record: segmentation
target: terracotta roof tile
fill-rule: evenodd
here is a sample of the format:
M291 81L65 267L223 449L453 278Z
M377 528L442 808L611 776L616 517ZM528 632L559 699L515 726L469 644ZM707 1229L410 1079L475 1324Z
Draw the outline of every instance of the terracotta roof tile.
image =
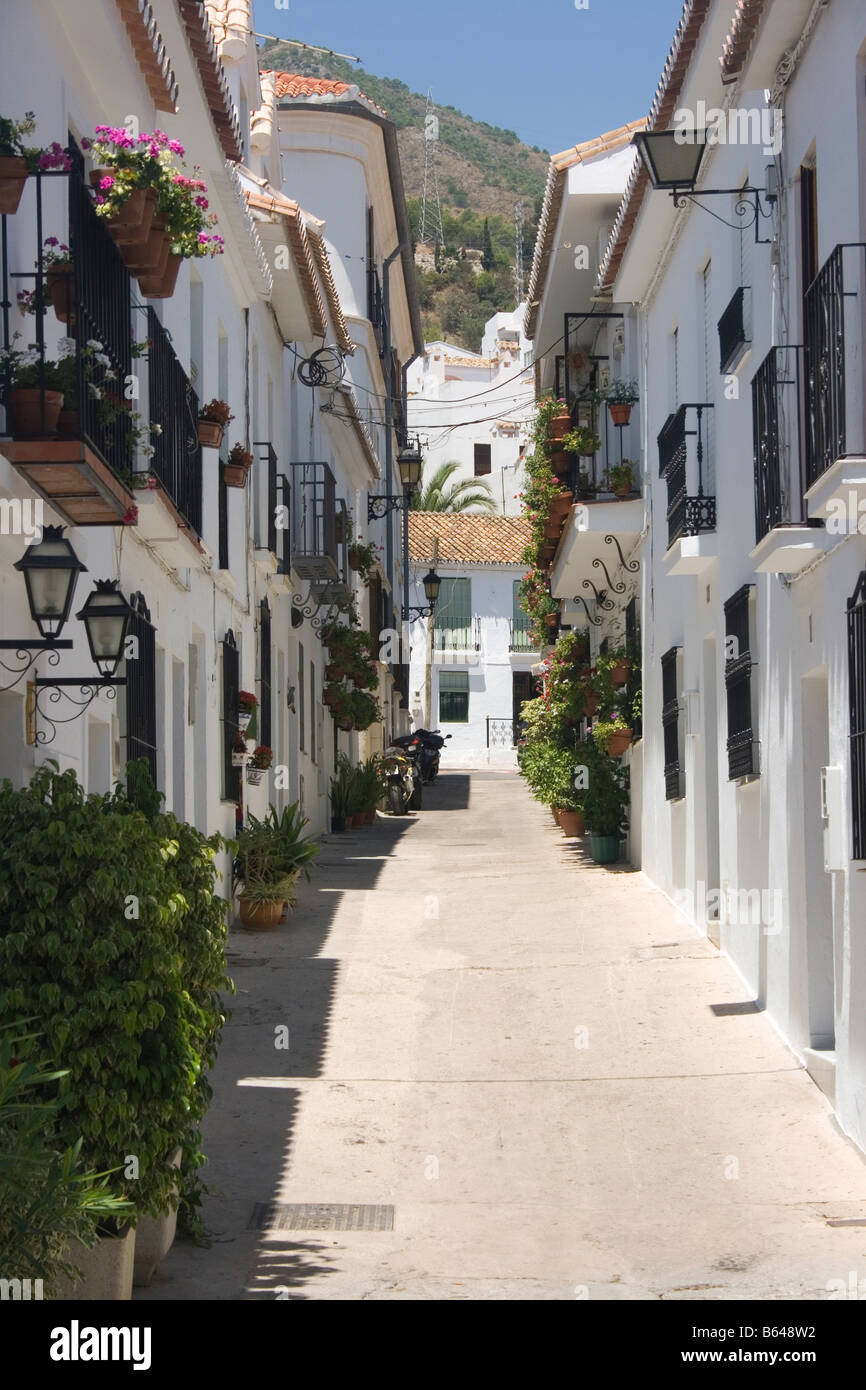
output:
M342 81L312 77L279 71L274 73L277 99L293 99L326 98L352 100L359 100L383 115L388 114L385 110L364 95L356 84L350 84Z
M262 193L245 192L248 206L273 217L279 216L283 218L293 259L299 276L313 336L325 338L327 334L327 324L316 271L316 262L299 205L268 185L263 185Z
M338 345L346 354L354 354L355 346L349 335L336 287L326 245L321 235L308 225L306 229L307 235L325 292Z
M443 564L502 565L518 566L522 564L521 554L530 540L530 523L522 518L500 516L427 512L409 512L409 555L412 562L429 563L432 559L434 537L439 543L438 561Z
M748 54L766 7L766 0L738 0L736 11L719 60L722 70L723 83L731 83L742 71Z

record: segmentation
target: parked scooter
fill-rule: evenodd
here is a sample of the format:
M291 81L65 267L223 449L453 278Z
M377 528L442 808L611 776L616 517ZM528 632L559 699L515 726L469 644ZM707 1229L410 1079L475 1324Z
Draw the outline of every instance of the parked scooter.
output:
M387 809L390 814L402 815L411 810L420 810L422 805L421 776L419 762L420 742L414 734L394 739L384 754L384 770L387 782Z
M420 739L420 767L422 782L432 784L439 772L440 764L440 752L446 742L452 735L443 736L436 731L430 731L423 729L417 729L414 735Z

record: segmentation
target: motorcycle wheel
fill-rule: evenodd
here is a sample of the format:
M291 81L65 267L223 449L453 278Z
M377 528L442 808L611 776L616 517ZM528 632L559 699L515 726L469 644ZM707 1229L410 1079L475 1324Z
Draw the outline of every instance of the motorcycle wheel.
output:
M388 788L388 808L390 813L394 815L401 815L404 813L403 798L400 785L391 783Z
M419 811L422 809L422 784L419 780L415 785L412 796L408 805L408 809Z

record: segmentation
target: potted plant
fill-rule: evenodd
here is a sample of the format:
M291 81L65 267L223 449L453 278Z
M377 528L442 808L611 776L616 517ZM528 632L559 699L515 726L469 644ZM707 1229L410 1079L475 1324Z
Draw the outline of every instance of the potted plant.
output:
M347 759L338 756L335 774L330 783L331 833L343 833L347 827L350 779L349 774L350 766Z
M14 438L30 436L43 437L55 434L65 394L70 388L74 379L74 368L65 360L54 361L40 358L40 353L34 344L23 350L15 345L21 334L14 333L11 347L0 350L0 372L7 373L10 384L7 405L9 431Z
M257 745L247 764L246 772L248 784L258 786L261 782L265 773L271 767L273 760L273 750L265 745Z
M561 441L562 448L568 452L582 456L591 456L597 453L601 447L601 440L593 430L585 426L578 425L564 435Z
M624 459L621 463L611 466L608 470L608 477L612 491L619 499L628 499L631 495L636 478L635 466L630 460Z
M249 756L245 739L239 732L233 736L232 745L231 763L233 768L244 768Z
M571 425L570 413L567 404L563 399L553 400L548 398L548 402L539 403L546 408L547 439L551 443L561 440Z
M360 572L362 579L366 579L372 570L376 560L376 547L373 543L364 544L359 540L353 540L348 548L348 562L351 569L356 572Z
M597 721L593 727L592 734L598 747L610 757L618 758L626 751L632 741L632 730L620 715L612 720Z
M246 731L251 724L258 705L258 700L254 693L244 690L239 690L237 696L237 724L240 730Z
M630 380L618 380L613 383L607 395L607 402L612 420L615 425L625 425L629 423L632 406L640 399L636 381Z
M0 117L0 214L11 215L16 213L28 174L35 171L38 166L39 149L25 145L24 138L33 134L36 123L34 112L27 112L22 120Z
M628 827L628 770L591 744L579 744L575 757L576 763L585 763L589 768L588 784L584 794L584 813L593 860L598 863L613 863L619 858L620 842Z
M631 667L631 659L625 647L619 647L600 655L597 659L597 669L608 673L612 686L619 689L627 683Z
M590 500L595 497L598 491L598 487L592 479L590 473L585 469L581 469L579 475L577 492L580 500Z
M232 877L238 896L241 923L248 930L272 930L277 926L286 908L294 905L296 885L302 873L308 877L309 866L320 850L314 838L302 833L309 822L294 803L278 815L274 807L270 807L266 816L261 820L250 813L247 825L236 837Z
M225 427L235 418L227 403L217 398L215 398L200 408L198 420L198 433L199 443L205 447L221 448Z
M254 461L252 453L247 450L243 444L237 442L229 452L228 459L223 465L223 478L227 486L244 489L248 473Z

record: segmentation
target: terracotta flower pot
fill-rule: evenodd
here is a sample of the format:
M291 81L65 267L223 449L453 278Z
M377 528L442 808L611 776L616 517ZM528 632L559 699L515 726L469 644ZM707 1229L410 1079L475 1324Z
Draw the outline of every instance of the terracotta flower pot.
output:
M559 823L565 836L570 838L581 836L585 833L584 817L582 812L569 810L561 810L559 818Z
M545 537L550 540L558 541L561 533L561 521L557 516L546 523L544 533Z
M325 666L325 680L328 682L341 680L347 674L345 666L339 662L334 662Z
M143 295L148 298L166 298L171 297L176 286L177 279L182 257L171 252L169 247L165 266L161 273L139 276L139 286Z
M244 464L224 463L223 468L223 478L227 486L237 488L244 489L249 471L249 466Z
M57 424L57 429L60 434L68 436L77 437L79 433L79 417L77 409L64 409L60 411Z
M42 409L43 393L39 388L29 388L13 387L9 393L8 413L10 417L10 429L13 437L29 435L39 437L55 434L57 428L58 420L63 403L63 393L59 391L45 390L44 395L44 425Z
M361 559L359 553L350 548L348 551L348 562L350 569L356 572L360 570L361 564Z
M241 922L245 929L251 931L263 931L276 929L283 914L283 903L281 899L258 902L254 902L242 896L239 899L239 913Z
M11 215L16 214L28 175L27 162L23 156L0 157L0 214Z
M199 443L205 447L220 448L224 434L224 426L219 422L200 418L198 422L198 435Z
M631 404L615 403L608 403L608 408L614 425L628 425L632 408Z
M599 704L598 696L592 692L588 692L585 697L584 704L584 712L586 716L592 716L597 712Z
M548 628L553 628L557 626L559 619L558 613L549 613L545 615L545 623Z
M550 513L561 518L567 515L570 511L573 504L573 498L571 492L562 492L554 496L550 504Z
M621 500L627 500L630 498L632 490L632 485L629 483L616 487L614 490L614 495Z
M550 463L553 472L558 475L567 472L570 465L570 457L567 451L560 450L551 453Z
M555 821L558 826L560 824L560 820L562 813L562 808L555 807L551 807L552 814Z
M611 734L607 742L607 752L609 756L614 757L622 756L631 743L633 734L631 728Z
M132 245L143 246L147 240L156 206L156 199L151 190L141 188L133 190L115 216L104 220L117 246ZM105 176L116 177L116 171L111 168L100 168L91 171L90 180L93 187L98 190L101 181Z
M72 277L73 265L71 261L55 263L46 273L46 285L57 319L63 323L74 324L74 281Z
M618 663L611 668L610 675L613 685L620 687L627 683L630 669L629 664L623 661Z
M152 275L156 274L165 267L170 249L170 245L166 236L164 220L154 217L144 242L124 245L120 249L129 273L137 277L143 274Z
M548 426L548 440L561 440L564 434L568 432L571 427L571 423L570 414L567 407L563 406L559 414L552 417Z

